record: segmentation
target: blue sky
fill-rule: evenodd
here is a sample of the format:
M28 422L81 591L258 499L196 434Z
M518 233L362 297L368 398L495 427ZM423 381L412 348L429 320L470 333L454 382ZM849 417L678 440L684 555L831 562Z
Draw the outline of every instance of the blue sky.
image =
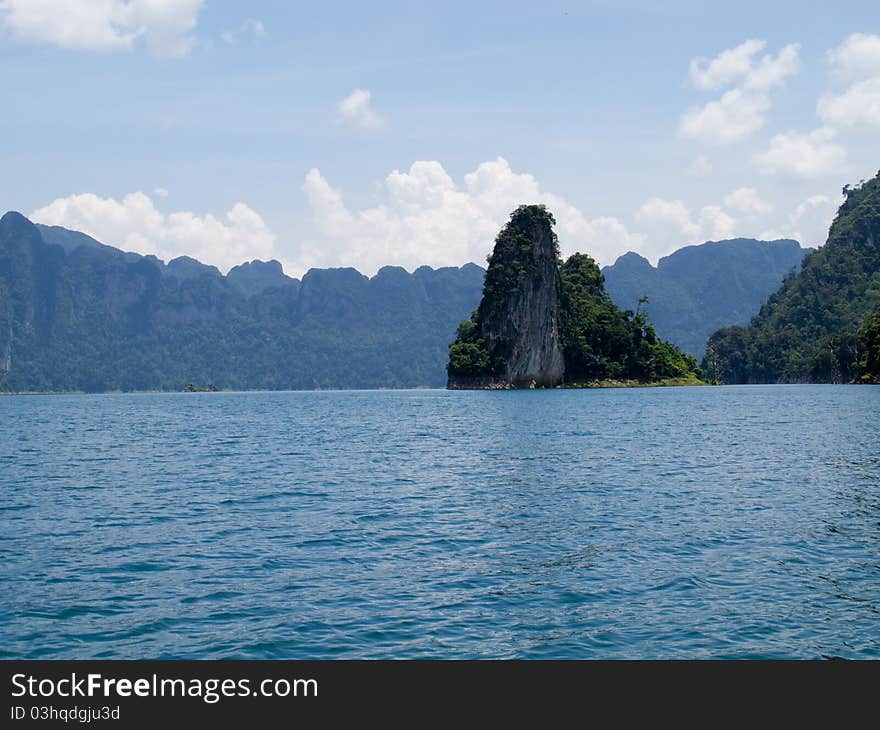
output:
M586 251L605 264L629 249L655 260L684 244L739 235L800 238L806 246L821 244L843 187L880 170L880 18L876 3L823 4L747 2L735 4L618 2L349 3L225 2L218 0L0 0L0 208L21 210L36 220L78 228L116 246L170 257L186 253L225 269L247 258L279 258L294 276L313 266L354 266L371 275L380 265L454 265L483 260L499 227L518 203L545 202L557 216L562 252Z

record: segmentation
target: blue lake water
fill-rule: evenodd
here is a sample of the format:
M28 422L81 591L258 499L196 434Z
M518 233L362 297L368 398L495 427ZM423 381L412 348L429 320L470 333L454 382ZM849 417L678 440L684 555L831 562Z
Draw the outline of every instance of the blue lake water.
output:
M0 397L0 656L7 658L525 658L880 657L880 388L865 386L764 386L746 387L494 392L417 391L26 396Z

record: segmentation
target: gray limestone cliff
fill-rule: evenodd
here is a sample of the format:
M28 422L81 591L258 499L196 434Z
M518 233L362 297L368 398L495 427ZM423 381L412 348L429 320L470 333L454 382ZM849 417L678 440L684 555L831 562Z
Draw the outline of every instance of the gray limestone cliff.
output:
M565 369L559 326L559 295L558 244L552 228L555 222L552 216L542 205L519 206L497 237L486 275L482 300L472 319L459 327L459 338L450 349L448 389L553 387L562 383Z

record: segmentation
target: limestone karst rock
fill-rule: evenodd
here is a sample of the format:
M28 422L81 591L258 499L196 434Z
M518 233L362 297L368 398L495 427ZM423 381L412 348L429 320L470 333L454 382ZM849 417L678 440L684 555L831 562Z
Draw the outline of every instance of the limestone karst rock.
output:
M555 221L542 205L519 206L497 238L486 275L483 298L478 308L479 336L483 342L494 371L492 378L480 373L450 373L448 388L499 387L525 388L534 386L551 387L562 383L565 368L559 329L559 296L558 245L552 227Z
M448 389L524 388L586 385L609 381L635 383L671 381L700 383L695 359L657 337L644 312L619 309L605 292L603 274L588 254L575 253L564 262L560 259L552 215L541 205L520 205L497 237L485 279L482 300L470 319L460 324L456 340L449 346Z

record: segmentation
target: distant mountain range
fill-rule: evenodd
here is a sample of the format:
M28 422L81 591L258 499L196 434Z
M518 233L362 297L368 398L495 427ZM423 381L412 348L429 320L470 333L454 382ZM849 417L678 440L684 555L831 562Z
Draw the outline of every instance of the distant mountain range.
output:
M217 268L184 256L165 263L155 257L123 252L77 231L34 224L12 211L0 218L0 391L181 390L186 384L232 389L443 387L449 346L461 321L468 318L479 304L485 271L475 264L437 269L422 267L411 274L399 267L384 267L370 279L351 268L310 270L301 280L285 275L278 261L244 263L223 276ZM646 308L659 336L700 355L707 335L716 327L746 322L805 253L795 242L730 241L688 247L662 260L656 269L636 254L627 254L605 270L607 292L619 306L635 310L642 295L650 297Z
M420 268L410 274L401 268L385 267L370 279L353 269L310 270L301 281L284 275L278 262L253 262L236 267L225 277L215 268L184 256L165 264L155 257L122 252L82 234L61 228L37 226L18 213L8 213L0 219L0 391L38 391L179 390L187 384L232 389L286 389L444 386L448 346L460 321L468 316L479 300L485 270L471 263L460 268Z
M771 293L778 288L786 274L799 269L804 257L813 249L804 249L794 240L761 241L741 238L685 247L659 260L657 268L639 254L629 252L604 269L606 290L613 301L622 308L636 310L643 295L649 299L642 307L658 334L697 358L702 358L708 336L720 327L747 323Z

